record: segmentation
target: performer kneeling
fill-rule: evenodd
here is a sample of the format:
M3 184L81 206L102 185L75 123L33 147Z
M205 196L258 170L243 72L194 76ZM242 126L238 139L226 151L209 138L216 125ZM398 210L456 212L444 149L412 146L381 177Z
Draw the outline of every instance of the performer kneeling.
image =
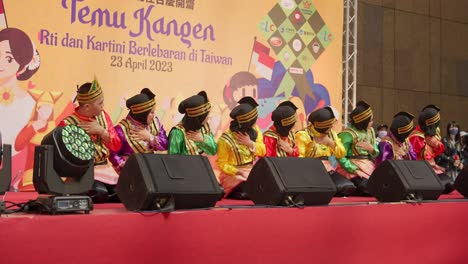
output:
M416 154L413 149L408 139L408 137L413 130L414 129L414 125L413 121L414 117L412 114L405 112L398 112L394 117L392 123L390 127L390 132L386 136L382 138L378 146L379 147L380 155L376 159L376 166L378 166L384 161L389 159L392 160L416 160L417 158Z
M445 188L444 193L450 193L453 189L453 181L445 173L445 169L435 163L435 157L445 152L445 147L441 140L439 125L440 123L440 109L434 105L429 105L424 107L418 118L418 125L412 132L409 137L409 140L417 156L418 160L427 160L435 172L440 178Z
M180 113L185 114L181 122L171 129L169 136L168 154L191 155L200 155L204 153L208 155L215 155L217 150L217 145L208 123L207 122L207 117L211 109L211 104L208 99L207 95L205 91L201 91L201 92L182 101L179 105L178 109Z
M346 155L346 151L340 139L332 128L337 119L338 114L330 107L324 107L311 113L308 118L310 125L305 129L296 133L296 138L300 153L300 157L308 157L321 159L329 174L337 187L337 192L334 196L348 196L354 194L356 188L352 182L342 175L335 171L337 164L337 159L342 158Z
M374 160L379 154L379 150L375 140L375 133L372 127L373 121L373 113L370 105L363 101L360 101L350 115L351 125L338 134L346 150L346 156L338 160L340 166L338 166L337 171L352 181L357 188L358 192L363 195L367 195L367 181L375 168Z
M258 113L257 109L258 105L252 97L244 97L238 103L240 104L231 111L230 116L233 119L230 124L230 128L222 135L218 142L218 155L217 164L221 171L219 178L221 183L228 198L235 199L248 199L244 189L244 183L247 179L250 172L257 157L264 156L266 152L262 134L259 128L256 124Z
M83 128L90 136L94 143L95 148L94 165L94 175L95 181L92 189L89 194L95 203L111 201L118 201L114 188L118 180L118 175L112 167L107 161L110 151L118 151L121 146L121 142L113 126L110 116L103 110L104 102L103 90L95 78L92 83L85 83L78 88L76 98L79 104L72 115L61 121L59 125L64 126L70 124L77 125Z
M129 110L129 114L114 127L122 143L119 151L111 151L109 159L117 173L121 173L120 172L129 156L134 153L156 153L156 151L162 151L167 150L168 141L166 133L158 118L155 115L155 107L156 103L154 98L155 96L148 88L144 88L140 93L132 97L126 101L126 105Z
M297 118L296 111L297 107L290 101L287 101L280 104L272 113L272 119L274 123L270 128L270 129L264 132L263 136L264 143L266 147L266 156L281 157L299 157L299 152L295 140L294 134L291 130L294 126L296 122Z

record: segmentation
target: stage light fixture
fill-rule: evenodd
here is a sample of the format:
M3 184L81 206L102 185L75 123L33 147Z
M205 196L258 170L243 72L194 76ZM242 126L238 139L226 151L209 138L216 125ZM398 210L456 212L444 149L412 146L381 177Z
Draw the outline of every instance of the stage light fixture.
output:
M11 145L7 144L3 145L2 140L2 136L0 132L0 194L4 194L7 190L8 192L11 182L11 176L12 170L11 155L12 149Z
M40 194L49 194L49 196L40 196L37 201L44 206L43 210L53 214L57 213L81 211L87 213L94 207L89 196L75 196L81 194L86 193L91 189L94 182L94 164L93 159L95 150L94 145L89 135L80 127L73 125L68 125L61 127L57 127L43 138L41 145L35 148L34 163L33 182L36 189Z

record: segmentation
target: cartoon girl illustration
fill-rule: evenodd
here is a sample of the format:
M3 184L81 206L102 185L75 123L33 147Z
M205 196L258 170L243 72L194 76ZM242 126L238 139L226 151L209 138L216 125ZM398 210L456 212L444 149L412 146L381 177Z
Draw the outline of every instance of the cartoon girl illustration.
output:
M6 28L0 31L0 119L2 123L7 125L2 125L2 133L4 140L7 144L14 144L17 136L21 129L28 123L35 104L33 97L27 92L27 88L20 86L19 81L24 81L29 79L38 71L40 64L40 57L32 41L26 33L19 29L13 28ZM13 150L13 155L18 151Z
M232 76L228 84L224 88L223 94L224 100L229 109L232 110L236 106L238 101L242 98L247 96L251 97L258 101L258 81L256 77L251 73L246 71L238 72Z
M26 163L22 180L18 183L18 188L23 191L34 190L33 181L34 150L36 146L40 145L43 138L46 135L56 127L60 121L70 114L74 108L74 104L70 101L58 118L54 116L54 105L61 97L63 93L61 92L52 91L48 92L37 89L28 90L28 94L31 95L35 103L34 112L33 112L29 121L21 130L18 135L15 142L15 150L20 151L26 148L27 154Z

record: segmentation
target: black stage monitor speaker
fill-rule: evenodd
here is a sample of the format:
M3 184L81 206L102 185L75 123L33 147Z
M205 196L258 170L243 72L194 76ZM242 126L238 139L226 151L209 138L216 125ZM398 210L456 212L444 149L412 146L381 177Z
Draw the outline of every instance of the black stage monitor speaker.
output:
M1 166L0 173L0 194L2 194L9 190L10 185L11 183L12 165L11 156L12 150L12 146L10 145L4 144L6 145L0 145L0 168Z
M217 201L221 199L223 195L223 191L218 182L207 158L203 156L193 155L133 154L128 159L120 174L116 189L117 194L120 199L128 210L138 211L145 210L152 210L171 211L175 209L206 208L215 206Z
M57 159L59 150L51 145L41 145L35 147L34 160L33 183L36 191L42 194L56 194L60 195L65 194L80 194L85 193L92 188L94 181L94 171L93 160L89 161L87 165L81 165L79 166L65 160L61 160ZM66 167L72 172L74 167L76 172L83 173L77 177L64 181L61 177L65 176L57 173L56 169L61 163L64 168L64 164L68 165Z
M274 157L263 157L255 164L250 173L246 185L246 191L249 197L253 200L255 204L272 205L286 205L290 206L297 205L325 205L329 203L336 192L336 187L320 159L304 158Z
M455 181L454 186L456 190L460 193L466 198L468 198L468 167L465 167L458 175Z
M430 165L427 161L399 160L387 160L375 169L370 178L367 186L369 193L376 197L381 202L396 202L407 199L414 200L437 200L444 190L444 187Z

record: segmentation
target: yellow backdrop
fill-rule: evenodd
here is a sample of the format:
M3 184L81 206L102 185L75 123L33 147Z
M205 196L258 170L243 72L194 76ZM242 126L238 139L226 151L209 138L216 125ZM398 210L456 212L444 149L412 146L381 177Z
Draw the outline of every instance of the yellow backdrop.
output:
M215 107L210 117L212 128L218 135L225 127L230 111L223 97L224 86L229 85L230 78L238 72L249 71L258 78L258 90L256 96L260 103L260 121L262 129L268 128L270 122L268 113L282 100L290 99L297 104L302 112L299 128L306 124L306 117L313 109L329 104L341 111L342 38L343 4L341 0L246 0L230 1L208 0L125 0L118 1L96 0L4 0L5 28L17 28L26 33L34 44L40 57L40 65L36 73L25 80L13 74L0 73L0 103L1 131L6 142L14 145L19 142L18 135L21 128L37 118L35 103L48 99L54 104L52 121L57 118L74 97L77 85L91 81L95 75L105 92L105 107L116 122L128 112L124 107L124 100L147 86L156 94L158 113L167 131L180 120L176 105L185 98L205 89ZM31 167L31 155L23 143L14 150L15 155L13 176L19 176ZM33 69L39 65L36 58L25 66L12 66L1 44L3 40L10 40L6 37L0 39L1 71L9 67L20 71L24 68ZM59 96L39 96L28 98L31 92L46 93L53 91ZM9 41L15 61L19 60L12 49L26 49L25 54L31 51ZM33 145L41 141L37 138L28 142ZM260 50L254 49L255 44Z

